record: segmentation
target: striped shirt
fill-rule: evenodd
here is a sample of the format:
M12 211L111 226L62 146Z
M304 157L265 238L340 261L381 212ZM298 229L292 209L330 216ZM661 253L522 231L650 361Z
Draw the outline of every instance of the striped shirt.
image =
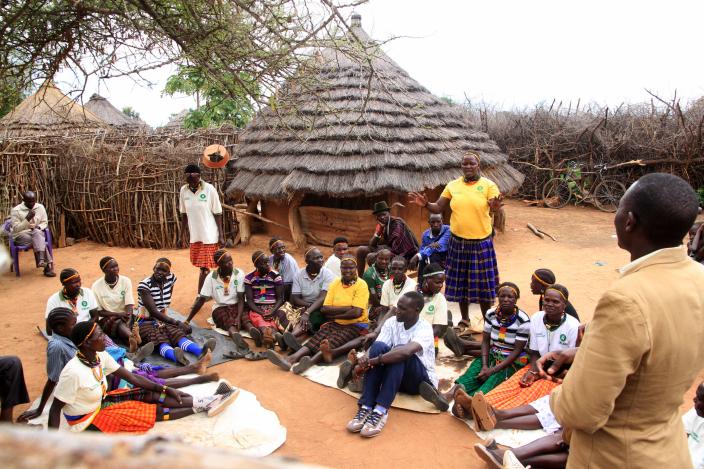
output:
M138 292L149 292L156 305L157 309L161 311L169 308L171 301L173 288L178 278L172 273L167 276L162 286L151 277L148 277L141 281L138 286ZM143 317L149 317L149 314L144 305L140 294L139 297L138 304L139 310Z
M54 332L49 341L47 347L47 375L49 380L55 383L58 383L61 372L67 363L75 356L77 349L71 340Z
M491 349L506 356L512 352L516 341L528 342L530 334L530 320L527 314L520 309L514 322L508 326L504 326L499 323L496 313L496 307L487 311L484 328L484 332L490 334L491 338Z
M284 284L282 278L276 270L270 270L265 276L261 277L257 269L246 275L244 281L245 286L250 286L252 289L252 295L254 303L258 305L272 305L276 303L276 286Z

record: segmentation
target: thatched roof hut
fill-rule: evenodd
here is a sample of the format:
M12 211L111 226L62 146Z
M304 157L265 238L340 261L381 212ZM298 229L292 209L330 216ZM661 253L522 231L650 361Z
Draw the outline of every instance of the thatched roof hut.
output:
M58 134L70 131L96 129L106 127L106 123L101 119L64 94L52 82L45 82L35 93L24 100L8 114L0 120L0 128L4 134L16 135L45 133Z
M85 109L91 112L108 124L115 127L125 128L132 127L145 127L148 125L139 119L135 119L125 114L114 106L105 98L97 94L93 94L84 106Z
M363 221L359 213L360 229L366 230L373 220L369 215L369 208L376 199L398 200L409 191L427 191L434 197L448 181L459 176L461 155L468 150L476 150L481 156L483 173L496 182L504 193L510 193L523 183L523 175L507 163L507 158L487 134L474 129L459 107L448 104L434 95L413 79L375 44L361 27L361 17L353 14L351 28L341 42L342 49L324 49L318 54L312 77L303 73L286 84L277 101L275 110L268 108L260 112L240 136L237 151L236 174L228 189L230 195L243 195L283 207L290 200L293 211L300 201L303 230L328 243L333 230L343 231L346 226L330 227L329 233L319 234L322 229L306 217L323 218L327 215L311 215L309 206L325 207L337 210L364 209ZM425 214L415 207L405 209L403 214L407 219L411 210L418 211L418 231L426 225ZM268 215L275 220L283 217L270 207ZM373 57L367 59L357 52L362 48ZM365 231L362 240L367 241L372 231ZM289 226L297 219L289 213ZM339 223L357 223L351 219Z

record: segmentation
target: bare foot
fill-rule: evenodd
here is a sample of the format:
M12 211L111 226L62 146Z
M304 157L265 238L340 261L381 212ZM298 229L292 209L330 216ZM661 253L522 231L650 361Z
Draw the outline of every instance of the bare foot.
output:
M135 339L138 345L139 345L143 342L142 341L139 330L139 325L136 321L133 325L132 330L132 335Z
M220 378L218 373L210 373L202 376L205 382L212 382L219 381Z
M134 353L138 350L139 344L137 340L134 335L135 334L131 334L128 338L129 347L128 351L130 352L128 353Z
M333 356L331 352L329 341L327 339L323 339L320 344L319 349L322 354L323 360L327 363L331 363L333 360Z
M212 360L212 353L209 349L204 356L196 363L196 368L195 372L200 375L203 375L206 371L207 367L208 367Z

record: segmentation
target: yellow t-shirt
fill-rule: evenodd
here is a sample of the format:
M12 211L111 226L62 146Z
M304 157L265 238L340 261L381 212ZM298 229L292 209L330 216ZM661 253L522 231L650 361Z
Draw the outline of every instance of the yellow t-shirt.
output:
M492 224L488 200L499 196L500 192L497 185L493 181L481 176L478 181L467 183L460 177L447 184L441 196L450 200L451 215L450 222L451 232L456 236L467 239L482 239L488 237L492 231Z
M344 286L340 278L337 278L330 283L323 305L323 306L344 307L342 306L356 307L361 309L362 313L358 318L352 319L335 319L334 321L342 325L361 323L368 324L368 314L367 309L369 298L369 289L365 281L360 278L352 285L348 287Z

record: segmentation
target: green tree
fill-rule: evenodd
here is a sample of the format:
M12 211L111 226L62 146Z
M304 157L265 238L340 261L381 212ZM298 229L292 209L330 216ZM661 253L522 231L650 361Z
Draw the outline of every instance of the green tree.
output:
M133 119L139 119L140 115L140 113L135 110L130 106L123 107L122 111L122 113Z
M189 110L184 120L184 127L189 128L198 128L214 126L226 123L242 128L251 120L255 111L254 102L258 97L258 87L254 79L243 71L239 73L236 80L220 76L218 82L209 78L207 73L203 68L190 65L182 65L175 74L168 78L163 93L171 96L175 94L183 94L195 97L196 101L196 109ZM228 81L225 84L221 83L223 79ZM240 88L239 83L246 84Z

